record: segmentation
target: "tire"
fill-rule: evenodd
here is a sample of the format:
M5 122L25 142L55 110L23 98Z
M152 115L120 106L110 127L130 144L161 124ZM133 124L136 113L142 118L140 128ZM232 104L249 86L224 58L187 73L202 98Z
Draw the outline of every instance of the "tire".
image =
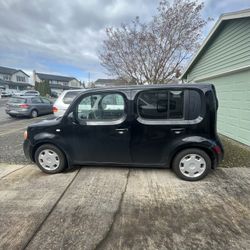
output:
M35 151L35 161L39 168L44 172L48 174L53 174L62 172L65 168L67 163L66 160L65 156L62 151L55 146L50 144L45 144L41 146Z
M175 157L172 164L172 168L176 175L180 178L184 180L191 181L195 181L203 179L209 172L211 168L211 160L207 153L200 149L194 148L189 148L191 149L186 149L178 153Z
M31 119L32 118L36 118L38 115L38 111L34 109L33 109L30 114Z

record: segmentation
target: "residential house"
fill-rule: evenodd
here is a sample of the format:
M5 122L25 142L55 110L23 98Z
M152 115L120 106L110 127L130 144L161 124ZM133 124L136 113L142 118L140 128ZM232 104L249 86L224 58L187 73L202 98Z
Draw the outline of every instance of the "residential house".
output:
M33 82L39 82L48 81L50 85L52 91L57 92L59 95L63 90L83 88L82 87L82 85L80 81L73 77L71 77L55 75L40 73L33 71Z
M9 68L0 66L0 88L6 90L12 91L19 90L25 90L33 87L31 86L33 85L29 84L29 75L27 75L24 71L17 69Z
M223 14L216 23L198 51L193 58L180 78L185 82L189 82L200 83L205 82L214 84L219 101L218 118L218 129L220 133L245 144L250 146L250 9L232 13Z

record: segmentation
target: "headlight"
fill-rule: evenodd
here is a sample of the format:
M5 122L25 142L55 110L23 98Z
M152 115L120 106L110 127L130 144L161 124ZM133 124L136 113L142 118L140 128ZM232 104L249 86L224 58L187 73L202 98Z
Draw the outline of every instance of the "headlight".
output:
M24 133L24 139L25 141L28 137L28 134L27 129Z

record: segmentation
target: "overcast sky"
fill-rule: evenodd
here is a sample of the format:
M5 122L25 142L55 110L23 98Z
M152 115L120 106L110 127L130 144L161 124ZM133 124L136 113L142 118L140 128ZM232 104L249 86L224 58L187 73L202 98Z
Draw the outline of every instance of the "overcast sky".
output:
M33 69L39 72L52 73L73 76L81 80L87 81L89 72L92 81L98 78L107 77L105 70L101 67L98 59L97 52L105 35L104 29L108 26L117 26L123 22L127 22L138 16L145 20L149 20L156 10L159 0L58 0L0 0L0 66L4 66L22 69L30 74ZM250 0L205 0L205 7L203 11L204 18L211 17L215 20L209 23L204 30L204 36L209 32L214 23L222 13L240 10L246 8L250 8Z

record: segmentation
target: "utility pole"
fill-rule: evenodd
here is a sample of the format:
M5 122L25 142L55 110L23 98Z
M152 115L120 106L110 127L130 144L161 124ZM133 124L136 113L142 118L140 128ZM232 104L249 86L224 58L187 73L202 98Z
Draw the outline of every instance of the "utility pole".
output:
M88 72L88 83L90 86L90 72Z

